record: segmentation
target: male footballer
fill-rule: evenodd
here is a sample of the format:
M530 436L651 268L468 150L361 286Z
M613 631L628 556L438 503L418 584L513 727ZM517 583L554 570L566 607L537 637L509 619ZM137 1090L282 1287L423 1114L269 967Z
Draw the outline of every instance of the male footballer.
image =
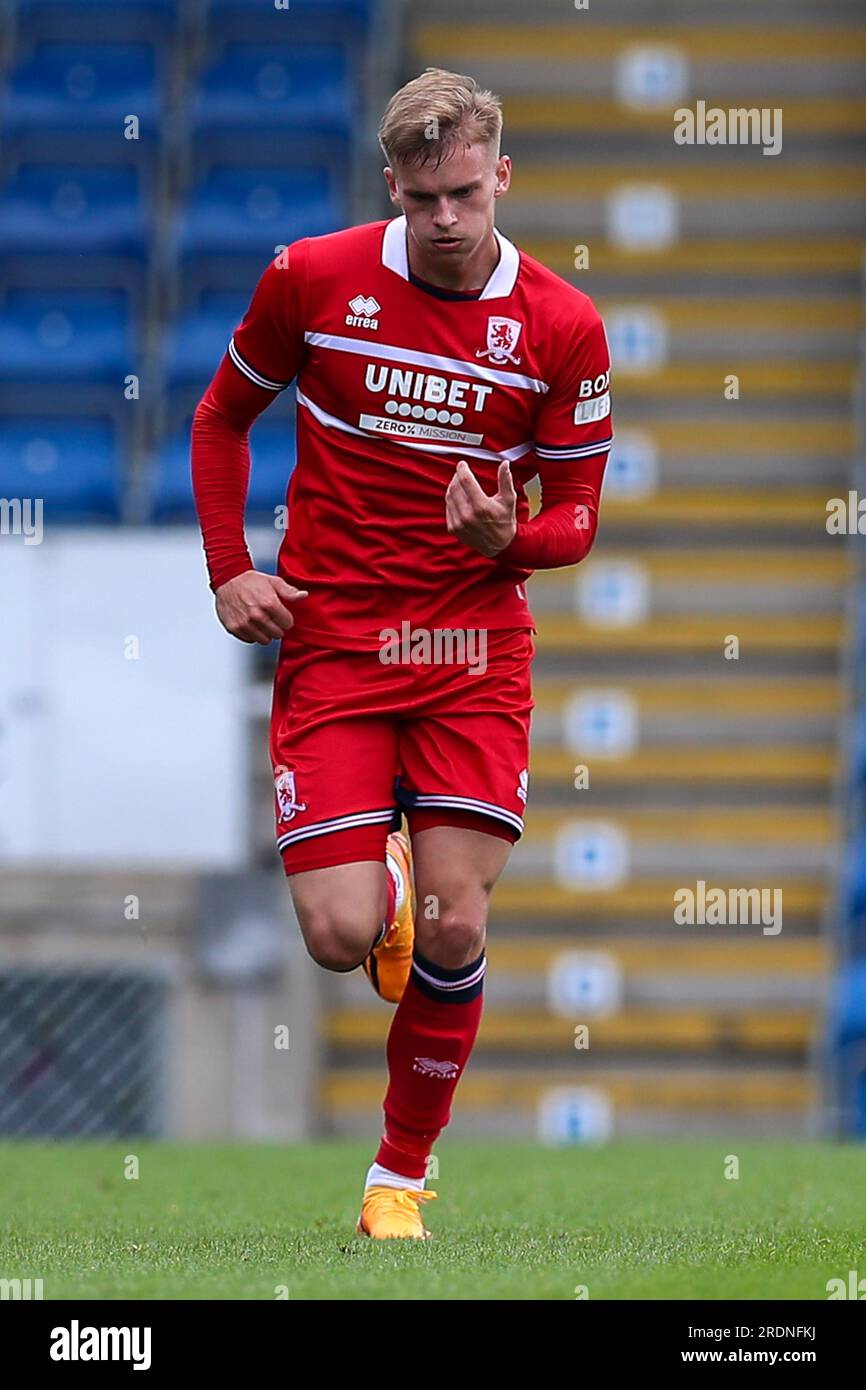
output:
M610 360L603 323L589 298L513 245L495 226L495 204L510 188L511 160L500 152L502 116L498 99L466 76L430 68L391 97L378 131L394 218L292 243L265 271L193 420L192 478L217 616L229 633L246 643L280 641L270 727L277 842L307 951L325 969L344 973L363 965L374 991L396 1006L388 1038L384 1131L366 1178L357 1230L371 1238L424 1238L425 1172L472 1050L482 1011L489 895L524 827L534 628L524 586L532 571L576 564L595 538L601 482L611 441ZM288 521L275 576L255 571L243 534L253 420L295 379L297 383L297 462L288 489ZM539 476L541 510L531 519L525 486Z

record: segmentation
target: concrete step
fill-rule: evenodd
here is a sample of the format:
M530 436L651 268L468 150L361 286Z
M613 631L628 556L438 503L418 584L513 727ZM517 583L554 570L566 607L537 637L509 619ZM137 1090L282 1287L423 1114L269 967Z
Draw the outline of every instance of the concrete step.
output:
M512 187L502 205L500 221L503 231L516 240L562 238L591 247L596 240L609 241L610 198L627 186L650 183L664 187L679 203L679 237L685 241L722 237L760 239L773 235L797 239L825 234L847 237L861 233L866 219L866 197L859 163L823 161L819 164L787 167L757 156L755 151L714 150L716 158L707 160L697 149L683 147L667 161L580 162L574 155L560 163L533 159L516 165Z
M704 799L718 798L720 787L727 787L731 798L773 790L778 801L784 798L786 789L794 789L802 799L807 788L821 800L831 795L841 767L835 740L822 747L803 747L801 743L757 745L749 740L758 736L746 726L738 743L708 725L710 740L719 740L719 747L705 747L701 731L692 726L688 736L695 741L644 748L620 758L610 758L593 751L569 750L544 741L545 731L533 720L534 738L531 766L534 802L550 805L573 805L575 769L580 765L590 766L593 805L602 804L618 810L626 796L631 804L663 804L667 798L684 798L687 787L693 792L687 804L694 805L694 792L702 788Z
M732 293L751 299L756 292L797 296L801 293L856 296L862 280L863 238L834 236L802 239L739 237L734 248L729 239L684 240L656 249L624 249L606 239L594 239L589 251L588 268L575 268L577 235L545 238L529 232L520 238L520 248L596 299L604 295L610 299L636 293L651 295L691 294L695 297ZM508 201L502 205L502 227L508 223Z
M655 652L666 655L675 649L693 654L717 652L720 663L724 658L723 649L729 635L739 638L741 658L753 660L773 651L833 655L841 648L845 629L841 616L806 617L781 615L763 618L746 609L731 609L723 615L685 613L653 617L626 627L594 625L567 614L537 614L538 645L551 651L555 648L581 654L581 659L592 658L595 652L614 650L632 654Z
M654 526L663 527L672 523L681 528L682 544L688 546L694 542L692 527L722 523L737 528L737 532L755 529L761 533L763 543L786 528L799 527L809 534L815 544L843 550L845 538L830 536L826 530L828 495L826 489L796 488L766 490L760 484L747 492L695 488L687 491L657 492L648 497L632 500L617 496L603 500L605 521L617 526L638 525L647 533ZM736 562L732 550L732 568Z
M594 552L582 564L561 570L536 572L528 592L534 616L580 614L587 588L593 585L598 572L619 564L638 574L646 590L646 607L649 614L728 614L731 610L748 609L753 617L795 610L798 614L839 613L855 571L848 547L832 551L818 551L804 564L802 551L762 551L733 556L730 552L682 550L674 553L642 548L639 544L619 554L608 545Z
M615 1131L619 1134L662 1134L688 1127L690 1133L770 1133L803 1131L818 1100L817 1077L798 1065L755 1066L754 1059L714 1066L666 1058L664 1063L634 1061L603 1066L576 1052L558 1066L512 1067L473 1065L460 1083L459 1100L449 1134L534 1134L539 1105L550 1088L583 1086L600 1089L613 1108ZM330 1073L319 1090L319 1105L330 1130L342 1134L370 1134L371 1115L380 1111L386 1080L384 1068L363 1067Z
M826 977L833 964L828 943L822 939L786 940L784 934L774 939L771 952L762 941L718 943L687 941L669 935L645 943L610 935L570 942L536 934L505 939L494 930L486 942L488 969L485 981L486 1008L502 1013L505 1009L536 1010L550 1016L550 983L576 961L606 963L620 974L621 1012L631 1012L632 1008L746 1010L815 1010L825 1003ZM328 1004L339 1012L382 1014L382 1008L360 971L334 982L328 993Z

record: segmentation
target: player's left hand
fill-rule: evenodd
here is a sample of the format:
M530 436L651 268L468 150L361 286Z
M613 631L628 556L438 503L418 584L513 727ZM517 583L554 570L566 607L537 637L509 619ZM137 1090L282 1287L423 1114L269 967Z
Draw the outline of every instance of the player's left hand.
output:
M509 545L516 532L516 494L508 463L504 462L499 465L496 495L490 496L484 492L466 461L460 460L446 491L445 500L447 530L468 546L491 558Z

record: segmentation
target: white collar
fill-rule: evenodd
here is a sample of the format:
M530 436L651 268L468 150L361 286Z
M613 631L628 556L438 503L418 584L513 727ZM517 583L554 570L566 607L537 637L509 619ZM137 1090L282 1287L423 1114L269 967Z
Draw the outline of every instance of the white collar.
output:
M515 245L494 227L493 231L500 248L500 258L478 298L483 299L507 297L513 293L519 269L519 253ZM405 280L409 279L407 243L407 220L404 214L391 220L385 228L382 247L382 264Z

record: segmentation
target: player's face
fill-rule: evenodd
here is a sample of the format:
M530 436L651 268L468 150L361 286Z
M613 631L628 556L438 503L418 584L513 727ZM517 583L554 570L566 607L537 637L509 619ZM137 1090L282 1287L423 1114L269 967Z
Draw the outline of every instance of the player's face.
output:
M510 184L511 162L508 156L495 157L494 147L475 145L457 151L437 167L399 164L385 170L392 202L401 207L407 219L409 231L424 256L438 261L467 260L489 239L493 225L495 199L506 192Z

